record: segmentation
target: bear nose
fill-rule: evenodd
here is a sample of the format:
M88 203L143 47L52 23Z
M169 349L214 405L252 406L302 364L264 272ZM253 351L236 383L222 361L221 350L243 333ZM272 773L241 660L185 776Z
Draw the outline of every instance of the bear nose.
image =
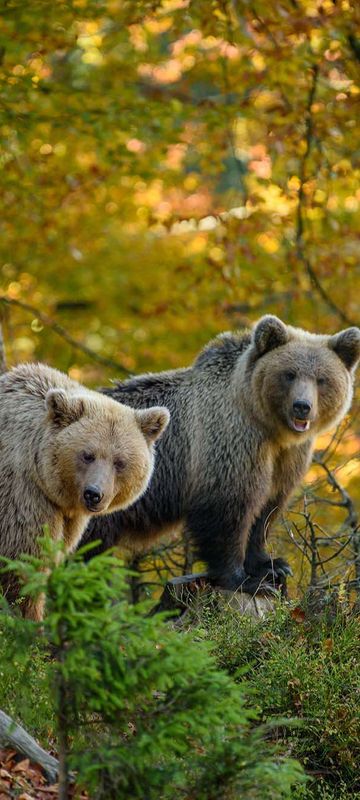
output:
M83 494L87 507L93 507L98 505L102 499L104 495L97 486L90 485L86 487Z
M293 410L297 418L301 419L305 419L309 414L311 410L311 405L308 401L298 400L293 403Z

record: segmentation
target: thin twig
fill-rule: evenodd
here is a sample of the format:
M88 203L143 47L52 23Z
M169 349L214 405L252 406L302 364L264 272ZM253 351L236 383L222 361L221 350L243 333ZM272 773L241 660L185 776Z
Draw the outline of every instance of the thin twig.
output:
M310 563L310 559L306 552L306 550L297 542L293 533L290 526L288 525L286 521L285 522L285 528L292 542L299 550L305 559L306 558ZM303 541L303 537L302 534L298 531L297 527L294 522L293 524ZM304 543L307 548L307 543L305 540Z
M342 501L337 505L346 507L348 514L346 522L353 530L357 528L358 524L358 516L356 512L354 504L349 494L343 486L339 482L334 473L320 457L316 458L316 463L322 467L326 473L329 484L340 494Z
M353 561L355 572L355 576L360 586L360 539L358 530L359 528L359 519L352 499L347 491L339 482L335 476L334 472L329 468L325 462L318 460L319 463L326 473L328 481L334 490L338 491L342 499L342 505L346 507L348 514L347 518L345 522L351 529L351 541L354 556Z

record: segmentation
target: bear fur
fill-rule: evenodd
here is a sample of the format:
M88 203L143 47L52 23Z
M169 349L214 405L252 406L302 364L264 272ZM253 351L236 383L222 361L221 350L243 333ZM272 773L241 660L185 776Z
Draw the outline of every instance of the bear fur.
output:
M233 590L242 585L247 592L254 592L263 584L279 581L290 569L282 558L271 560L264 547L270 519L283 510L290 494L303 478L310 463L316 436L336 426L349 409L352 399L354 370L360 356L360 329L353 327L332 336L314 334L286 325L275 316L267 315L259 320L252 332L224 333L208 344L191 367L137 377L103 390L107 396L133 407L165 404L170 410L171 422L159 446L156 466L148 492L131 509L91 522L84 536L84 543L102 538L102 550L119 542L129 545L145 544L181 523L193 538L200 559L208 564L210 578L219 585Z
M146 410L134 410L96 392L86 389L60 372L40 364L23 364L0 376L0 556L16 558L22 553L38 555L37 537L41 536L46 524L52 538L64 542L65 553L73 550L78 543L91 515L97 516L116 509L123 509L139 498L148 485L154 465L154 444L168 423L169 415L167 409L157 407ZM42 601L30 602L23 608L26 616L37 619L42 617ZM5 588L11 599L11 588L9 583Z

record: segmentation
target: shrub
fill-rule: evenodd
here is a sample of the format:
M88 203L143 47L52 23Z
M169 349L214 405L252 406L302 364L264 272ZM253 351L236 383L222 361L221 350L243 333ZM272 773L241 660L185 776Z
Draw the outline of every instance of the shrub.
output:
M292 800L360 800L360 792L354 792L341 781L338 785L330 785L323 779L317 779L310 782L306 785L301 785L297 786L292 795Z
M6 710L9 715L19 719L28 731L45 745L48 735L54 728L54 714L49 683L46 640L38 635L37 627L21 618L17 614L11 613L4 603L0 616L0 708Z
M22 575L27 581L27 590L33 593L46 588L47 613L42 633L38 631L38 639L44 639L54 658L46 662L57 729L61 774L62 797L66 797L69 769L75 769L94 800L153 798L195 797L199 800L229 800L236 797L258 799L290 797L292 784L301 779L301 769L295 761L281 757L264 736L265 729L255 725L256 715L247 697L245 684L238 685L222 670L218 668L206 642L194 640L194 633L180 634L164 623L163 618L147 616L145 605L131 606L126 599L126 573L115 558L107 553L84 563L80 554L54 566L55 557L48 542L43 559L51 569L48 577L38 570L43 562L27 558L21 564ZM34 636L34 625L17 620L14 626L27 627Z
M310 617L300 610L282 606L273 615L259 621L240 616L228 608L216 613L206 611L201 623L208 638L213 640L213 650L218 666L229 671L236 678L243 681L243 669L253 692L252 696L263 721L279 716L298 720L300 724L277 729L278 740L283 740L283 747L301 761L310 774L324 775L324 781L316 786L303 788L299 797L344 799L348 790L350 798L356 797L355 791L360 793L358 770L360 754L360 636L359 619L339 607L335 616Z

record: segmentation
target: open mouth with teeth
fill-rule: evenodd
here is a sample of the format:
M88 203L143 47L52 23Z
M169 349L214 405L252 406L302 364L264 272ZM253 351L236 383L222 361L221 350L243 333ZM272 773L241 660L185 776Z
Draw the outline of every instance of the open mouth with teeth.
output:
M304 432L310 429L310 420L305 420L297 418L295 418L290 420L290 427L297 432Z

